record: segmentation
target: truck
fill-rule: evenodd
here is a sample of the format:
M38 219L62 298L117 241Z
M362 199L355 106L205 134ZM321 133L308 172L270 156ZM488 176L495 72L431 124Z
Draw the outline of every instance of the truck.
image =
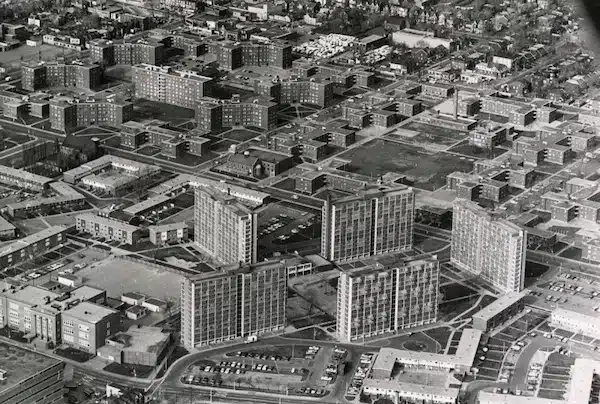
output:
M245 343L253 343L258 341L258 337L255 335L251 335L246 337Z

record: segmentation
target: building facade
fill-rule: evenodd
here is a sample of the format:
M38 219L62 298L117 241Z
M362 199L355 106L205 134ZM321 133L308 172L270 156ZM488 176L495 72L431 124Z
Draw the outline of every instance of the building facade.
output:
M100 66L96 64L92 64L55 62L38 62L36 63L24 63L21 69L23 89L30 91L36 91L48 87L75 87L85 89L92 89L96 88L101 84L103 72Z
M483 332L487 332L501 325L508 320L513 318L524 310L524 298L527 294L523 292L511 292L501 296L495 301L478 312L472 315L472 320L473 328Z
M329 199L325 202L322 212L322 238L321 255L328 260L342 262L380 254L405 251L412 248L413 238L414 206L414 192L411 187L402 189L362 191L356 195L340 198L335 200Z
M188 240L188 225L184 222L179 222L176 223L161 225L153 226L148 226L150 242L156 245L162 245L172 243L184 242Z
M49 115L52 129L60 131L68 131L80 127L84 127L95 124L102 125L118 126L127 121L131 120L133 116L133 103L124 99L110 96L103 99L93 99L77 100L65 97L57 97L50 100Z
M337 325L336 332L339 340L349 342L384 334L397 332L404 329L433 323L437 320L439 291L439 262L433 259L408 262L400 262L387 266L380 265L341 272L338 285Z
M237 99L227 100L219 100L211 98L204 98L196 105L196 120L198 124L198 128L204 131L211 131L236 126L250 126L268 130L275 128L277 121L277 115L278 107L276 103L264 97L259 97L242 100Z
M96 354L97 349L105 344L105 339L119 330L120 322L120 315L118 311L104 306L88 302L81 302L71 307L63 312L61 325L62 329L62 342L79 350Z
M140 64L132 67L132 80L135 87L135 93L136 97L175 105L186 108L195 109L197 103L203 97L211 95L213 80L209 77L202 76L192 72L177 71L170 68L146 64Z
M229 194L211 187L197 187L195 191L194 224L195 243L204 251L220 262L227 264L233 264L237 263L250 264L256 262L257 250L257 215L255 211L242 204Z
M91 212L87 212L81 214L76 217L76 230L91 234L96 237L103 237L111 241L118 241L125 244L134 245L138 242L141 234L141 229L128 223L113 218L101 216Z
M469 201L459 199L454 203L451 260L452 264L479 277L504 293L521 291L524 287L524 281L525 273L527 232L520 227L500 217L496 214L487 212L476 204Z
M163 43L159 42L143 40L132 42L115 41L99 39L90 41L89 45L90 57L94 62L105 63L110 66L113 65L135 65L143 63L153 65L160 65L164 61L165 47Z
M54 226L12 242L0 249L0 269L8 268L22 262L29 260L42 254L65 242L68 228L61 226Z
M287 293L287 271L284 265L277 263L262 263L243 267L236 266L232 269L210 271L203 274L184 278L181 293L181 342L186 349L236 339L242 337L257 335L267 332L275 332L284 329Z

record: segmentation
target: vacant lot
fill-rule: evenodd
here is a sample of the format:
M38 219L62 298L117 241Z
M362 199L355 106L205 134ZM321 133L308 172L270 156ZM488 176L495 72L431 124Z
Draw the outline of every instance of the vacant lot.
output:
M258 136L259 133L246 129L233 129L221 135L225 138L237 141L242 142L246 141Z
M415 187L430 190L435 190L445 185L447 175L455 171L470 172L473 167L473 162L466 158L442 152L438 153L431 153L421 147L378 139L368 142L362 146L342 154L340 158L352 160L350 170L364 175L376 177L392 172L406 175L410 181L414 182Z
M5 52L0 52L0 63L7 68L18 68L21 63L21 57L24 60L38 60L38 56L41 51L41 60L49 61L56 60L56 58L63 55L67 56L74 53L75 51L44 44L37 47L21 46L18 48Z

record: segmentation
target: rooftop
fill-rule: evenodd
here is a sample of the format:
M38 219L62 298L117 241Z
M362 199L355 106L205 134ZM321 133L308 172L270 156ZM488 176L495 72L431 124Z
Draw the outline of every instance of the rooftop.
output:
M67 230L67 228L62 226L53 226L46 229L40 231L31 235L25 237L12 243L0 250L0 257L7 255L20 250L30 245L46 239L47 238L63 232Z
M6 381L0 387L0 395L29 378L49 368L62 363L57 360L36 352L29 351L0 341L0 369L6 371Z
M142 327L132 326L127 331L118 333L108 338L111 340L118 342L125 346L121 349L125 351L143 352L158 353L169 338L169 333L163 333L161 327Z
M117 311L107 307L92 303L88 302L82 302L64 311L62 315L67 315L69 316L85 322L94 324L97 323L106 317L113 314L118 313Z

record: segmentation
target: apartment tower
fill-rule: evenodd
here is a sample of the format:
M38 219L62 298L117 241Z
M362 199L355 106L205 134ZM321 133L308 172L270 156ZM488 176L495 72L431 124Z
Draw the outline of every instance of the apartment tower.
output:
M257 216L255 211L240 202L228 193L212 187L197 187L195 191L195 211L194 215L195 225L195 242L200 248L219 262L226 265L239 263L248 264L256 262L257 248Z
M189 349L199 346L217 343L243 337L282 330L285 326L287 290L287 268L279 262L266 262L247 266L236 265L219 270L214 270L190 277L185 277L182 283L181 298L181 341L183 346Z
M437 320L439 292L439 262L435 258L410 261L402 261L387 265L380 263L360 268L341 271L338 286L337 321L336 333L339 340L349 342L384 334L397 332L408 328L430 324Z
M499 290L504 293L521 291L524 287L524 282L526 255L527 232L520 227L504 219L496 213L489 213L485 209L470 201L459 199L454 202L453 213L453 222L451 256L451 263L460 269L473 273Z
M413 242L414 196L413 188L405 188L386 190L366 190L353 195L335 199L330 198L326 200L322 212L322 240L321 255L331 261L340 262L355 260L370 256L411 250Z

